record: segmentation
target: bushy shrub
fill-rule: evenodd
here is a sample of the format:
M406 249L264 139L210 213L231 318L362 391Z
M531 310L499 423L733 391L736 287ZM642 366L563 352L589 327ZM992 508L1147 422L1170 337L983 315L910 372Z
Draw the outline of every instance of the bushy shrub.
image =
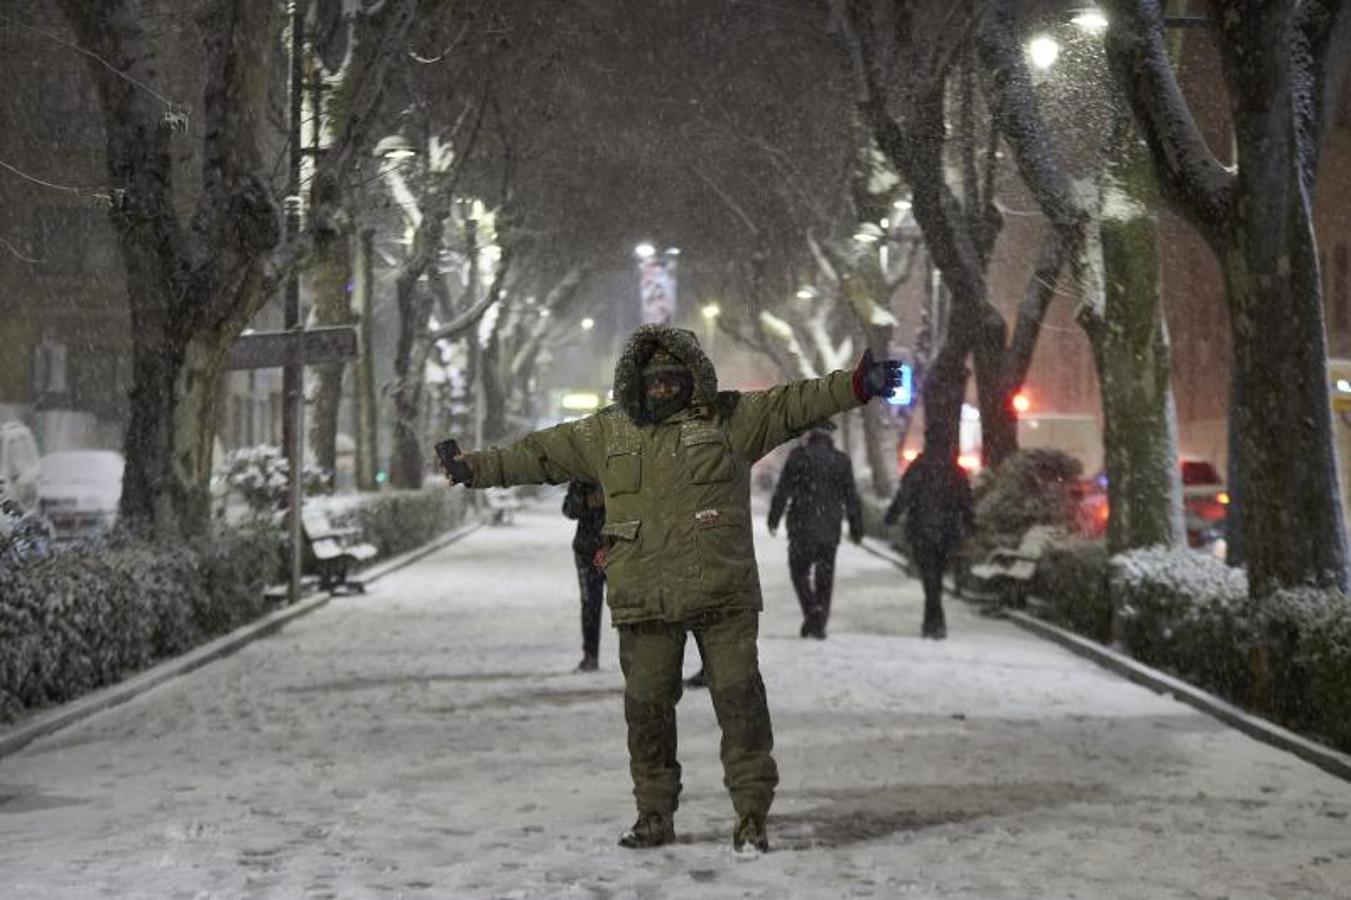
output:
M344 505L331 511L330 518L337 525L360 527L365 541L375 545L381 558L397 555L418 547L463 521L467 504L464 490L452 491L438 486L415 490L390 490L360 495Z
M1045 610L1054 620L1068 628L1102 643L1111 643L1114 638L1114 613L1108 581L1109 559L1105 546L1100 542L1072 539L1062 544L1053 544L1046 549L1038 563L1031 587L1032 593L1045 603Z
M282 507L287 496L289 480L289 461L278 447L269 444L232 450L224 459L224 478L229 488L240 496L255 516L275 511ZM302 487L307 496L327 491L330 484L330 473L307 464L302 469Z
M1111 589L1118 602L1121 641L1133 657L1171 672L1295 730L1324 739L1344 749L1351 749L1351 601L1337 591L1309 588L1283 591L1261 598L1249 598L1245 575L1214 558L1194 551L1149 549L1122 554L1111 561Z
M1074 506L1071 490L1082 472L1082 466L1076 459L1058 450L1038 448L1017 452L1006 459L995 473L981 476L974 486L977 532L967 553L974 558L982 558L995 548L1017 546L1026 530L1035 525L1052 525L1068 529L1073 522Z
M119 536L85 543L44 556L17 560L0 549L0 715L10 719L23 710L68 700L115 681L161 658L179 653L267 612L262 588L275 571L277 536L266 530L220 533L208 539L179 545L155 544Z

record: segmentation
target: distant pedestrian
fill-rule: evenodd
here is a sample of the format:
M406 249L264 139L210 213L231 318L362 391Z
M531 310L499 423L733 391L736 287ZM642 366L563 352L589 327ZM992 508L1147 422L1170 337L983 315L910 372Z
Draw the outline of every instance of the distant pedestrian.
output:
M903 515L905 519L905 535L914 561L920 571L925 597L922 637L942 640L947 634L942 602L942 578L950 555L974 529L974 509L971 488L966 474L954 457L944 458L922 453L912 463L903 476L898 490L884 517L886 524L893 524Z
M769 533L774 534L786 508L790 576L803 613L800 636L824 639L831 606L835 560L841 536L841 520L847 516L851 542L861 541L863 528L862 511L849 457L834 447L831 435L835 425L824 419L809 429L801 445L793 450L784 466L772 498L768 518Z
M597 560L597 554L605 544L601 533L606 515L603 489L599 486L582 480L572 480L569 485L562 507L563 514L577 523L572 545L580 590L583 657L577 668L580 673L598 670L599 637L606 580L602 560Z

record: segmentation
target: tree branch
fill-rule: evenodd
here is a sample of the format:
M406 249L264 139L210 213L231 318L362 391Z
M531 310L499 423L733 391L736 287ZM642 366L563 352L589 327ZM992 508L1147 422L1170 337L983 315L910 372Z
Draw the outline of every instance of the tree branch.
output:
M1162 15L1157 0L1106 0L1110 23L1106 40L1110 65L1134 112L1139 130L1150 147L1162 191L1217 248L1224 245L1234 186L1234 175L1223 167L1207 147L1178 84L1164 45Z

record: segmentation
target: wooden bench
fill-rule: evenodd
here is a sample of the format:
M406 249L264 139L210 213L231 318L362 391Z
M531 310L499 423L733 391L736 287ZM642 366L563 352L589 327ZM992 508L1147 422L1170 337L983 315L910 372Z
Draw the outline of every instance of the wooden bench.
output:
M362 541L360 528L334 526L322 510L305 508L301 517L303 534L308 550L312 573L318 576L320 590L332 591L345 587L357 593L364 593L364 584L348 582L348 574L356 564L374 558L379 550L373 545Z
M495 525L507 525L512 523L515 512L523 506L523 502L514 488L489 488L484 491L484 509L486 510L489 523Z
M1051 545L1067 537L1064 530L1055 526L1037 525L1027 529L1016 548L996 548L982 561L969 567L970 577L983 584L1003 599L1018 605L1024 600L1029 586L1042 556Z

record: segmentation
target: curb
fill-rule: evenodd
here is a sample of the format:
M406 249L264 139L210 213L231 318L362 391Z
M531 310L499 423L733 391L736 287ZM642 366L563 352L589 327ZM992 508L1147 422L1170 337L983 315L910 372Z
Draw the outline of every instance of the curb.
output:
M1017 610L1004 610L1004 616L1026 630L1048 639L1097 664L1161 694L1167 694L1262 742L1290 753L1340 778L1351 781L1351 756L1320 744L1243 710L1182 680L1147 666L1130 657L1076 634Z
M1001 609L1000 616L1041 637L1051 641L1121 676L1161 694L1166 694L1240 731L1254 739L1294 755L1338 777L1351 782L1351 756L1316 742L1241 709L1214 695L1082 636L1018 610ZM863 549L908 571L904 561L887 547L867 546L870 539L864 538Z
M278 631L287 624L326 605L334 597L331 592L303 599L178 656L162 662L127 679L33 716L17 727L0 732L0 759L17 752L32 742L107 709L126 702L164 683L231 654L254 641ZM459 540L481 527L481 522L450 532L420 547L373 567L352 580L365 585L413 563Z
M365 586L392 573L408 566L458 541L484 526L481 521L446 533L415 549L380 563L349 578L348 581Z

